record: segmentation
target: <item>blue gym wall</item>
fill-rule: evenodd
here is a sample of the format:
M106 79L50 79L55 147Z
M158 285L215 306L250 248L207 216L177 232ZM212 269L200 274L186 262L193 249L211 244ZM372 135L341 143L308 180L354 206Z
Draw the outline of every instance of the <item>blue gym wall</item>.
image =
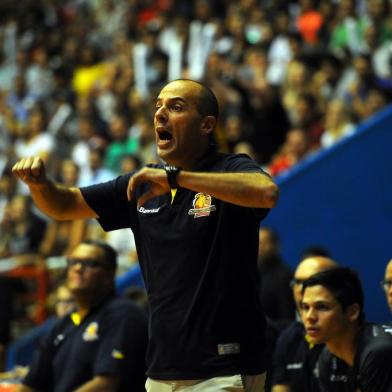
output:
M283 257L288 264L295 268L304 249L313 245L321 245L330 251L333 258L343 265L350 266L358 271L363 283L366 299L365 309L368 320L384 322L392 319L379 283L383 276L386 264L392 257L392 104L390 106L360 126L354 136L341 141L330 149L319 152L297 166L285 176L281 176L277 178L281 193L278 205L263 222L263 226L269 226L277 231L280 238Z

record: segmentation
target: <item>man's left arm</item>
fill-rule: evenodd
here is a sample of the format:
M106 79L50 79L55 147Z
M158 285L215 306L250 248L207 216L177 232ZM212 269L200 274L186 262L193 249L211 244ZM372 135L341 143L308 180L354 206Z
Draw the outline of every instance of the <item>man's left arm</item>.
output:
M119 377L115 376L108 376L98 375L89 381L85 383L75 390L75 392L107 392L116 391L119 383Z
M184 188L197 192L208 193L220 200L245 207L256 208L270 208L274 207L277 201L279 192L277 186L269 176L260 172L210 173L185 171L180 171L177 177L178 186ZM149 183L149 190L138 198L138 206L142 205L148 200L163 194L170 192L170 188L166 173L163 169L144 168L133 176L129 182L127 192L129 201L133 197L136 187L142 183Z

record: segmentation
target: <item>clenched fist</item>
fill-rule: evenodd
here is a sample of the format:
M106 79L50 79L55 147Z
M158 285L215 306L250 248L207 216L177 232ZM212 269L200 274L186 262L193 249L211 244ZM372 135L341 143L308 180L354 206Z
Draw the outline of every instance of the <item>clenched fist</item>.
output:
M24 182L28 185L42 184L47 181L44 164L40 157L31 157L27 158L23 158L16 163L13 167L12 172L20 178Z

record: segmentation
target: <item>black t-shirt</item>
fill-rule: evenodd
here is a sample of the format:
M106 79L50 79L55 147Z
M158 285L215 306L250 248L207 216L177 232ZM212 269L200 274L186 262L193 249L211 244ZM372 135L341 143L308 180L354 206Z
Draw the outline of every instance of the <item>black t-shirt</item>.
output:
M51 331L45 338L37 354L23 383L28 386L41 392L68 392L74 390L98 375L119 376L121 381L118 391L128 392L132 391L139 392L145 391L145 355L148 337L146 316L143 311L134 305L130 300L111 296L94 309L77 325L72 315L65 316L56 323Z
M221 201L210 195L179 188L173 200L169 193L148 201L138 210L136 204L137 198L147 190L148 184L141 184L136 190L136 196L129 203L125 194L130 175L125 175L107 183L80 189L86 201L99 217L99 222L106 231L130 227L134 234L140 263L150 301L150 339L148 353L148 376L159 379L194 379L233 374L257 374L265 370L264 348L265 319L258 296L258 280L257 263L259 222L269 210L247 208ZM265 175L258 165L245 155L227 155L210 151L195 170L202 172L258 172Z
M317 382L313 374L313 370L322 347L321 345L311 346L307 341L305 337L305 330L302 323L297 321L292 323L283 331L278 340L273 357L272 376L272 385L289 385L292 392L298 392L317 391Z
M388 392L392 391L392 328L389 326L383 326L375 324L367 323L361 329L353 368L349 368L346 373L347 382L345 390L355 392L358 388L362 392ZM328 376L328 370L332 361L335 357L325 347L320 355L318 363L318 369L320 386L322 391L330 391L330 380ZM342 373L341 377L345 377Z

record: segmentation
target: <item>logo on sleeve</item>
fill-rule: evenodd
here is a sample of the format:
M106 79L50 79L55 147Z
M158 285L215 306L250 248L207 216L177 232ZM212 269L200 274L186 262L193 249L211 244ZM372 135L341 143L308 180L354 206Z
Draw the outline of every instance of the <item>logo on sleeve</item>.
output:
M121 360L124 359L124 354L120 351L116 349L113 349L112 352L112 356L113 358Z
M98 332L98 327L99 327L97 322L91 322L86 328L83 334L83 340L87 342L89 342L94 341L99 339Z
M212 198L210 195L203 193L197 193L194 198L192 203L194 208L190 209L188 212L189 215L194 215L194 218L204 217L205 216L209 216L211 212L216 210L216 206L212 204Z

